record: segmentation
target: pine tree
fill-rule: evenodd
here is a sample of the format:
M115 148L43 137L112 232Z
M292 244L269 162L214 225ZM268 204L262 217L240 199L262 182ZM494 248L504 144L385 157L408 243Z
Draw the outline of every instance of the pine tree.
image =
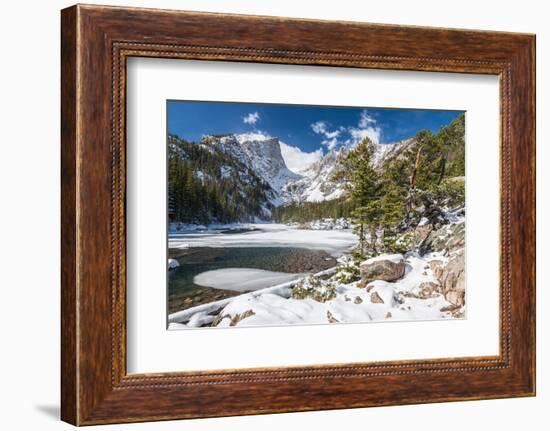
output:
M344 180L349 199L354 203L355 209L351 214L359 237L359 257L364 258L368 247L376 252L376 245L377 231L383 219L383 212L380 204L383 196L383 185L380 175L372 165L373 145L369 138L366 138L347 154L341 162L341 167L334 176L334 180Z

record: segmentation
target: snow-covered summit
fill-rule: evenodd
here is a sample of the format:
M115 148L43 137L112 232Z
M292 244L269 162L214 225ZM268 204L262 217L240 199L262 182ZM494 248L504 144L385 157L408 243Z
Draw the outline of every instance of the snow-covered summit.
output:
M372 162L373 166L379 168L386 160L398 157L401 153L416 142L414 138L409 138L393 143L384 144L376 143L374 147L374 152Z
M305 170L301 172L303 176L299 180L288 183L283 190L284 201L303 202L317 202L335 199L342 197L345 193L345 184L341 181L334 180L334 175L338 169L340 162L349 152L349 147L343 147L329 151L321 160L312 164ZM408 148L415 143L414 137L394 143L384 144L375 143L372 163L375 168L381 168L387 160L397 158Z
M282 203L281 192L284 186L290 182L299 180L301 176L289 170L285 163L281 153L279 138L267 136L261 133L244 133L242 134L212 135L202 137L202 144L215 146L223 151L239 160L254 171L257 175L270 185L276 195L273 203L276 205Z
M340 161L350 150L346 147L331 150L319 160L313 163L306 169L298 173L291 171L287 166L281 152L281 142L277 137L273 137L261 132L251 132L239 134L207 135L202 138L201 145L215 147L234 157L251 169L273 189L271 203L276 206L291 202L318 202L340 198L346 193L343 181L335 181L333 177L339 165ZM391 144L375 144L373 158L373 165L379 169L387 159L398 157L407 148L415 142L412 138Z
M333 177L337 169L340 160L349 151L345 148L330 150L322 159L312 164L307 170L303 171L303 177L296 181L287 184L283 191L286 201L309 202L318 202L328 200L336 199L344 195L344 184L340 181L335 181Z

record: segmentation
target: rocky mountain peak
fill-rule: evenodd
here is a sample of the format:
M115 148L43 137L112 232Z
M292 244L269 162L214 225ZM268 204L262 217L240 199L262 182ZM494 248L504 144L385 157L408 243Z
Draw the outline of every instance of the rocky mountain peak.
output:
M236 158L252 170L272 188L274 197L271 202L276 206L290 202L317 202L340 198L345 194L344 184L333 180L333 175L337 169L339 162L350 150L345 147L331 150L321 159L310 166L299 174L289 170L281 153L281 143L277 137L273 137L257 132L234 134L209 135L203 137L201 143L207 146L212 146ZM392 144L375 144L372 164L377 168L381 168L385 161L391 159L399 157L409 146L414 144L414 139L406 139Z
M218 148L236 158L251 169L273 189L275 196L271 203L278 206L284 202L281 193L284 186L289 183L300 179L301 175L295 173L289 170L282 156L279 139L275 137L271 137L260 133L244 133L240 134L210 135L203 137L202 143L206 145L212 145Z

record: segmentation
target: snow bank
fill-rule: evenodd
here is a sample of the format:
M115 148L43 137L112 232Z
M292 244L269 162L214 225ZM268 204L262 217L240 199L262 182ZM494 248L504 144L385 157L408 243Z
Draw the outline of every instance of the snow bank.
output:
M396 263L402 262L404 258L402 254L382 254L375 257L369 259L363 262L365 264L370 264L379 261L387 260Z
M357 282L337 285L335 298L324 302L319 302L310 298L302 299L294 299L289 296L295 281L245 294L175 313L169 316L169 322L187 323L184 327L198 327L198 323L216 320L217 326L255 326L334 323L340 322L349 323L392 321L450 319L454 317L449 308L451 304L439 293L425 299L419 296L421 283L437 281L429 266L431 260L448 260L443 254L433 253L422 256L411 252L404 257L400 255L386 255L382 257L391 259L404 258L407 269L403 278L395 282L387 282L379 280L370 283L365 287L359 287ZM333 275L337 270L323 271L325 277Z
M190 320L195 314L203 315L207 315L221 309L231 302L243 296L254 297L266 294L273 294L285 298L290 297L291 289L296 283L299 280L294 280L288 282L262 289L236 297L224 299L210 303L200 305L176 312L169 315L168 320L171 323L177 323L183 325L181 322L185 322ZM315 274L315 276L324 277L332 275L336 272L336 268L331 268Z
M296 274L263 270L251 268L226 268L216 270L206 271L195 276L193 282L198 285L220 289L231 290L241 292L245 292L260 289L298 279L304 276L304 274Z

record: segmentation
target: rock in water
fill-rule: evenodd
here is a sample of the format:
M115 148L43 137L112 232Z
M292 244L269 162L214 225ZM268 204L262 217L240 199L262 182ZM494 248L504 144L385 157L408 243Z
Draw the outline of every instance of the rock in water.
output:
M403 255L396 254L397 255L383 255L365 261L360 264L361 285L365 286L369 283L376 280L381 280L390 282L395 281L403 277L405 272L405 265Z

